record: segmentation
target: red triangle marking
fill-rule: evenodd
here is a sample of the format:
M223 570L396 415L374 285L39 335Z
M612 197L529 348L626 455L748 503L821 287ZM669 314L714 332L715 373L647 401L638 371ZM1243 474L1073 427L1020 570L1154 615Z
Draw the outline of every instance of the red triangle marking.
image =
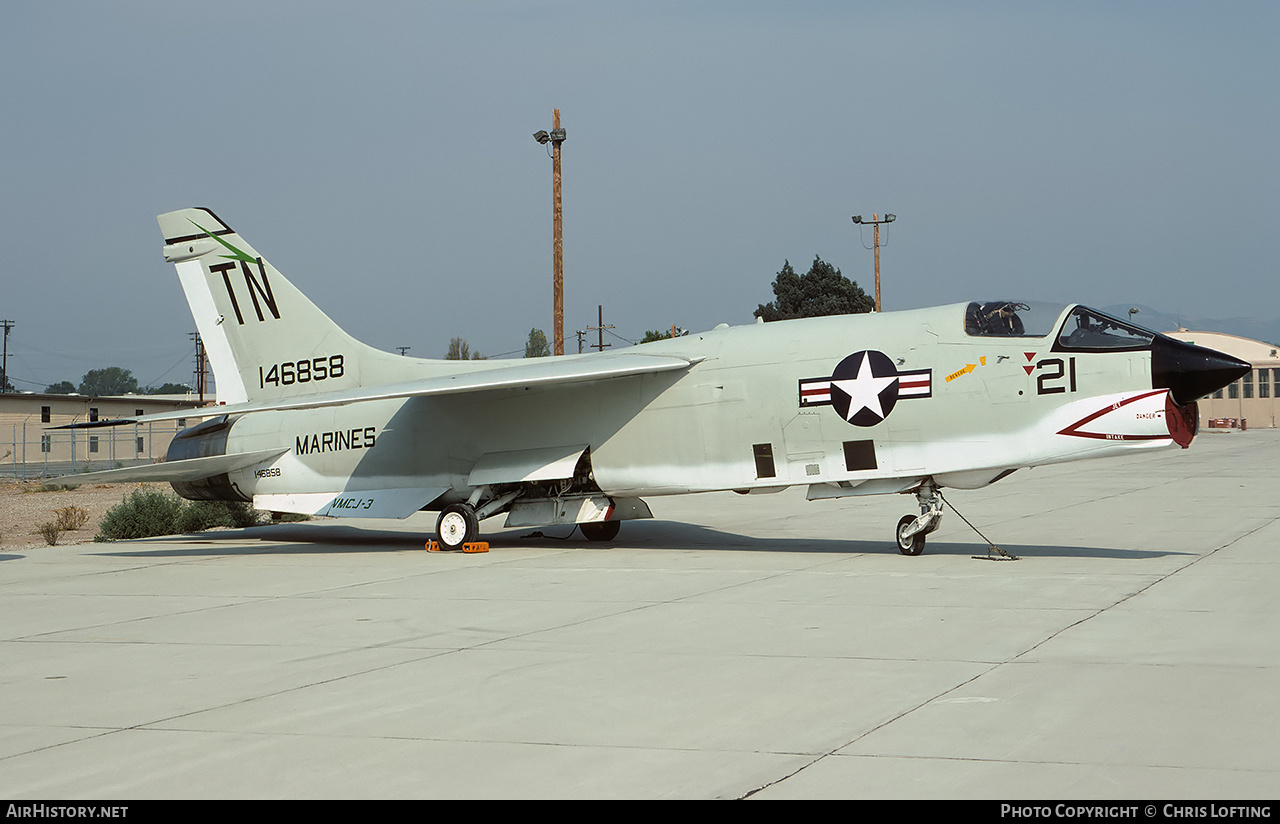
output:
M1029 363L1035 356L1036 352L1023 352Z
M1035 368L1034 366L1024 366L1023 368L1027 375L1031 375Z

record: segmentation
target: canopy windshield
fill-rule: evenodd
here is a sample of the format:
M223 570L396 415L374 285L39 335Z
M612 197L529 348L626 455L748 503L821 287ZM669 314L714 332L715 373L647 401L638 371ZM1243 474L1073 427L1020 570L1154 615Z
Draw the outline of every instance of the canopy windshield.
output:
M1149 348L1156 333L1083 306L1077 306L1072 311L1060 331L1056 348L1066 350L1128 350Z

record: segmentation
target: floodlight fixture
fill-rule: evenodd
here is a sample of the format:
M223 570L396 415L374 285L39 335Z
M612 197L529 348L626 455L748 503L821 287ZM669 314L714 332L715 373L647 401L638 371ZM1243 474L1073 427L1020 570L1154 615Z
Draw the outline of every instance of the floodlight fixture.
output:
M877 313L881 311L880 277L879 255L880 243L879 233L881 224L893 223L896 219L896 214L886 214L881 219L878 214L873 214L872 220L864 220L862 215L851 216L853 223L857 225L872 225L874 229L874 238L873 242L875 253L875 293L874 306Z

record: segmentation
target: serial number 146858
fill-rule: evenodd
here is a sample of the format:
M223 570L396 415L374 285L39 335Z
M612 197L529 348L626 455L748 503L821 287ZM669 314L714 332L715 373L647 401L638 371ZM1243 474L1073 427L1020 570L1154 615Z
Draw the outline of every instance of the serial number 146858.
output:
M328 356L323 356L291 362L286 362L259 367L260 388L264 388L268 384L275 386L286 386L340 378L345 374L344 357L341 353Z

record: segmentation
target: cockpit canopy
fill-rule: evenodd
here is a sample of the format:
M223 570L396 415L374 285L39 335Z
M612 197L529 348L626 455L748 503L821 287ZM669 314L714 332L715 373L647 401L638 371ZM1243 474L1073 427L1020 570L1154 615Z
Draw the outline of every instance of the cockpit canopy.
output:
M1073 307L1059 328L1058 321L1067 307L1061 304L992 301L969 303L965 315L965 332L973 337L1046 337L1058 331L1053 349L1070 351L1135 350L1150 348L1156 333L1083 306Z
M1066 307L1061 304L1032 304L1008 301L991 301L987 302L973 302L968 305L965 316L965 330L968 335L978 337L1044 337L1051 334L1058 319Z

